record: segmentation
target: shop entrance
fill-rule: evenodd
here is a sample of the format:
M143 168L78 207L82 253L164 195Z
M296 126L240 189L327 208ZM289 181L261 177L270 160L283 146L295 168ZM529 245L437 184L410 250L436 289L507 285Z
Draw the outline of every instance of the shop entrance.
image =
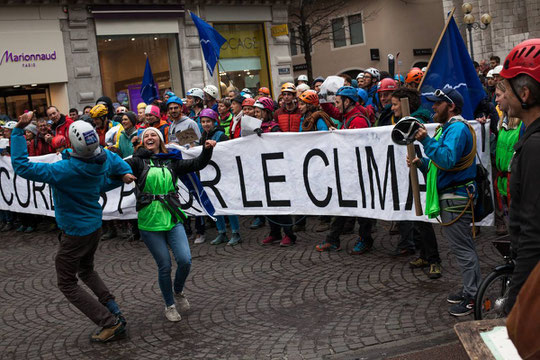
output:
M26 109L34 112L38 118L46 116L46 110L48 105L47 96L49 89L48 85L40 85L38 86L3 87L0 87L0 117L7 121L6 117L9 117L9 119L16 120L18 116L22 115Z

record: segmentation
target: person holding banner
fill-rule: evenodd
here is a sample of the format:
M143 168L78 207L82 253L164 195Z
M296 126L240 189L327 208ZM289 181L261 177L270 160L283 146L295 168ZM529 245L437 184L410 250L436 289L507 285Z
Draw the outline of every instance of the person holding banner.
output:
M452 304L448 312L454 316L464 316L473 312L475 296L481 281L479 261L472 235L471 227L473 204L476 193L476 185L475 181L476 173L476 137L466 121L460 114L464 103L462 95L456 89L448 88L444 90L437 89L433 95L426 97L429 101L433 102L434 120L441 124L433 138L428 136L426 128L421 127L415 135L415 139L421 142L427 157L422 159L416 158L411 162L427 173L426 184L426 213L429 218L435 218L440 214L443 227L443 233L450 243L450 248L457 260L458 265L462 273L463 287L460 292L448 296L447 301ZM411 161L406 159L410 167Z
M175 306L175 296L179 302L181 311L187 311L190 306L183 292L185 281L190 271L191 265L191 255L188 240L183 224L187 217L185 213L181 210L177 192L177 180L188 173L203 169L210 161L213 148L217 143L213 140L206 140L201 153L196 159L182 160L181 152L174 149L168 150L165 146L163 135L158 129L150 127L144 130L141 137L142 145L137 149L132 158L127 160L136 178L136 196L138 216L138 226L142 239L154 258L158 267L158 282L165 304L165 315L168 320L173 322L180 321L181 317ZM168 248L172 250L177 266L174 285L171 278L171 261Z
M540 188L537 183L540 178L540 58L540 39L536 38L525 41L515 46L506 58L500 74L503 79L505 90L503 96L508 106L508 116L520 118L527 129L514 147L515 151L510 164L511 173L510 180L510 193L509 230L511 237L512 256L515 261L515 267L512 275L508 297L504 307L506 313L510 312L522 287L532 271L540 260Z
M233 139L239 138L241 135L241 119L243 115L242 104L245 99L245 97L239 94L231 100L231 108L233 116L232 122L230 126L230 138Z
M184 105L182 100L176 96L171 96L167 101L167 108L169 116L168 120L170 123L169 132L168 130L169 138L169 142L177 142L176 134L191 128L199 139L201 135L199 127L196 122L182 113L183 105Z
M118 338L125 333L126 323L114 298L94 269L94 256L101 237L102 215L102 208L99 203L100 193L114 189L122 184L121 179L126 183L132 182L134 178L129 167L118 155L100 148L98 135L91 125L83 120L72 123L68 130L73 152L63 152L64 159L54 163L29 162L23 128L31 121L31 112L20 117L12 136L12 165L16 174L26 179L50 184L53 191L56 221L62 232L59 249L55 261L59 289L71 303L102 329L91 336L91 342L107 342ZM98 301L78 284L77 275L98 297Z

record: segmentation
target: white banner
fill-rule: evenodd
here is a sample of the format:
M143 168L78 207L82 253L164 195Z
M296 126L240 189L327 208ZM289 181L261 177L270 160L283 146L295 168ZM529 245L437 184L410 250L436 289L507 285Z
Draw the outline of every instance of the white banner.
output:
M391 220L415 220L428 221L425 216L417 217L414 212L409 177L409 170L406 165L406 147L393 144L391 140L392 126L366 129L301 133L267 133L260 137L255 135L219 143L214 150L210 164L199 174L205 189L216 209L216 214L257 215L289 214L354 216ZM0 209L54 216L51 193L48 185L25 180L14 175L9 157L0 157ZM102 195L101 202L104 208L104 219L136 219L133 185L126 185ZM477 134L478 152L484 166L491 172L488 126L483 137L480 123L471 122ZM189 214L201 215L201 208L180 182L180 198ZM57 154L31 158L32 161L53 162L61 159ZM419 175L422 202L425 201L425 176ZM196 156L201 152L199 147L184 152L186 158ZM493 221L493 216L490 216L481 223L489 226ZM436 124L429 124L428 131L433 134ZM422 146L416 143L417 154L422 154Z

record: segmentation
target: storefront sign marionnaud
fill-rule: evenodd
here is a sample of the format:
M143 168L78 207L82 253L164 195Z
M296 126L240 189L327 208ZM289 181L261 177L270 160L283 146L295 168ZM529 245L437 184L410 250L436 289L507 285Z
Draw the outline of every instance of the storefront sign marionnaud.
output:
M23 32L19 33L11 32L0 32L0 86L8 86L67 82L67 74L62 35L60 31L51 32Z

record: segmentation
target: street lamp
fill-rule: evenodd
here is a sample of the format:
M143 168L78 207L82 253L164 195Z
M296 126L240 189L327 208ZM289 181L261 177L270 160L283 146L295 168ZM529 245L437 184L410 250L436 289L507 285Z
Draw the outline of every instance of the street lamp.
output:
M475 17L471 13L473 8L472 4L468 3L463 3L462 10L465 14L463 19L465 24L466 24L469 35L469 45L471 58L474 62L474 54L472 38L472 29L479 29L483 30L487 29L492 20L491 15L487 13L483 14L480 19L481 23L475 21Z

